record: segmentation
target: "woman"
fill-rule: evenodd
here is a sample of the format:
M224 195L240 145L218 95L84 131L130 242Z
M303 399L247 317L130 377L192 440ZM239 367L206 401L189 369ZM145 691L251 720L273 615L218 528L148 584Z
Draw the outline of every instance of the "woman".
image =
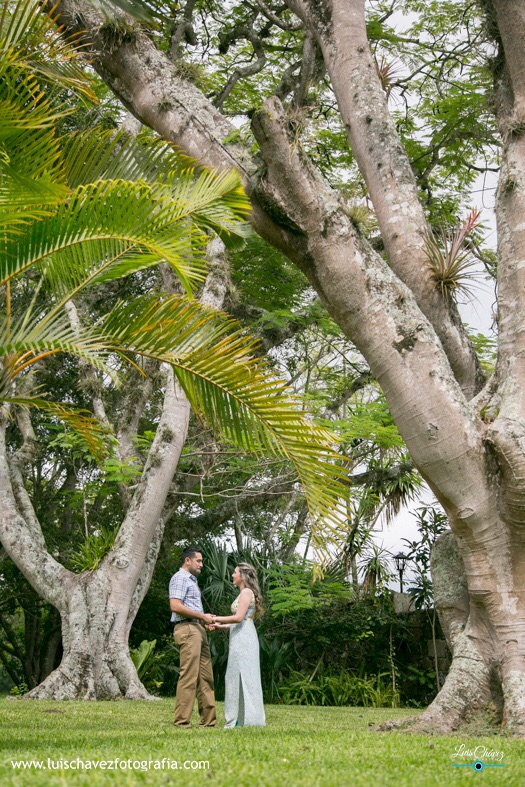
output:
M230 627L229 653L226 675L225 714L225 728L232 728L236 726L265 726L265 717L260 674L259 643L253 620L255 615L262 615L262 596L258 583L256 570L250 564L240 563L235 569L232 576L233 584L241 591L231 606L233 615L227 616L215 616L214 624L217 628Z

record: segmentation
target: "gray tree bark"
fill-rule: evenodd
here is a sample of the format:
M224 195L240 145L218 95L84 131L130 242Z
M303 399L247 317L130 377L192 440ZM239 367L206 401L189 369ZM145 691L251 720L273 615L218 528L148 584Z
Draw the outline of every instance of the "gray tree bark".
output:
M67 570L48 553L41 529L24 486L20 470L6 452L5 439L6 414L2 414L0 426L0 534L6 551L40 595L59 610L62 622L63 657L60 666L24 697L38 699L109 699L123 697L130 699L150 699L139 679L128 651L129 628L138 608L135 599L138 587L144 593L151 577L143 577L144 568L163 528L162 510L186 437L190 408L185 396L175 383L171 370L167 370L163 412L147 462L114 546L96 570L77 575Z

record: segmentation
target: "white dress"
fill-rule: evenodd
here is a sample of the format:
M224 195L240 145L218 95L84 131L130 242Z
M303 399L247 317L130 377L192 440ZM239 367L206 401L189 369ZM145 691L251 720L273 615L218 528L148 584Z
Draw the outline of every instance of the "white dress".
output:
M239 624L230 624L229 641L229 652L225 683L225 728L232 728L236 726L266 726L260 672L259 643L253 619L255 604L252 592L252 600L244 618ZM232 614L237 611L239 596L231 606Z

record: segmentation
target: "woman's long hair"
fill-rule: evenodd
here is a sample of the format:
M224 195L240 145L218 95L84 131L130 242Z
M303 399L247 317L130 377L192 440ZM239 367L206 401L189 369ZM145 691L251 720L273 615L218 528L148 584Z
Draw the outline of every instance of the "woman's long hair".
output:
M242 580L247 588L251 589L254 594L255 606L255 614L257 617L261 617L264 611L262 594L259 586L257 573L255 568L251 564L245 563L238 563L237 566L241 575Z

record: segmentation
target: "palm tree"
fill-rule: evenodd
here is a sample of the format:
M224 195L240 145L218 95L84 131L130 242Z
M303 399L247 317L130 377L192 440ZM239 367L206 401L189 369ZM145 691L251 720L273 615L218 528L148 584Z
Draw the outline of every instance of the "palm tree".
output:
M126 649L129 629L149 583L163 531L162 510L185 439L189 402L218 433L244 450L288 456L303 483L312 513L329 527L338 525L339 471L334 464L333 435L311 423L263 361L254 357L255 343L222 313L201 305L191 294L205 276L205 251L210 232L218 234L228 246L243 243L248 203L237 174L199 171L166 144L93 130L62 139L57 133L56 122L69 111L56 94L65 89L89 96L90 86L78 64L76 42L63 42L51 12L44 18L36 0L22 0L15 5L5 2L0 20L0 220L2 231L0 282L6 306L0 320L0 533L5 549L38 592L62 613L64 654L60 667L29 695L37 697L147 697ZM36 407L66 421L82 435L96 456L106 451L104 425L91 415L50 399L36 385L39 369L48 357L64 353L74 356L114 381L122 363L141 368L142 358L165 364L164 404L156 435L140 480L111 550L95 571L74 575L50 554L24 484L23 473L33 436L27 411ZM170 265L187 294L146 294L118 303L93 324L83 324L74 303L88 289L159 264ZM22 449L10 455L5 442L6 424L17 412L23 439Z
M366 470L350 477L352 484L362 488L355 511L348 506L348 526L345 544L342 555L342 564L346 573L351 572L354 591L359 592L357 559L362 558L361 572L364 578L363 589L374 592L376 585L381 586L381 579L387 577L389 570L385 549L380 549L374 544L373 535L379 520L383 516L386 525L390 524L399 511L414 499L421 487L421 478L405 454L392 450L390 455L369 459ZM379 568L382 559L384 563L383 569Z

